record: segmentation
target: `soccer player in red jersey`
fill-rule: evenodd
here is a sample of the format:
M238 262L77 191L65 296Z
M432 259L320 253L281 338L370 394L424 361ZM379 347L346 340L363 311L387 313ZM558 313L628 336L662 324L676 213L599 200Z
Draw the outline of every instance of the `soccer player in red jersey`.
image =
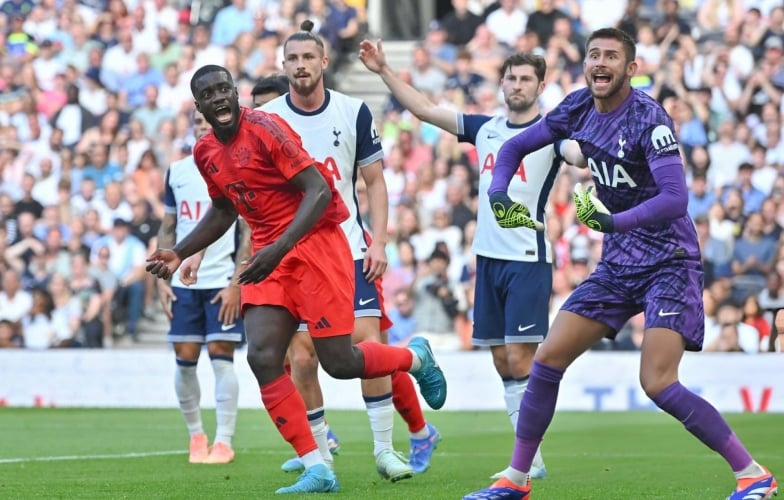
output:
M194 159L207 184L213 204L194 230L171 249L159 249L148 258L147 272L167 280L185 259L217 240L241 214L251 229L253 253L239 277L243 313L248 345L248 363L260 386L262 402L282 436L292 445L306 468L293 486L277 489L277 493L337 492L337 478L324 462L309 427L304 402L283 367L286 351L300 319L306 321L320 362L327 373L337 379L376 378L401 370L410 372L418 382L423 398L434 410L442 407L446 397L446 381L425 339L415 337L406 349L367 341L352 346L351 333L354 326L354 270L349 245L340 225L349 214L334 186L322 172L323 167L303 150L299 136L278 116L240 107L237 90L227 69L212 64L198 69L190 81L196 107L214 128L194 146Z

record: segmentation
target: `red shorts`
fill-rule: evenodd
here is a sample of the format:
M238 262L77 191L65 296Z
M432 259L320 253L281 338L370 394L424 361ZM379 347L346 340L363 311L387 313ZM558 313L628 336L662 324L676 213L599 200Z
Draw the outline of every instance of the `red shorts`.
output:
M269 276L260 283L243 285L241 292L242 310L251 305L271 305L284 307L296 318L307 323L311 337L328 337L349 334L354 331L354 267L348 241L339 226L317 229L293 247Z
M380 324L380 331L385 331L389 329L393 326L393 323L386 313L384 299L382 282L382 278L378 278L375 283L375 284L379 298L380 309L381 313Z

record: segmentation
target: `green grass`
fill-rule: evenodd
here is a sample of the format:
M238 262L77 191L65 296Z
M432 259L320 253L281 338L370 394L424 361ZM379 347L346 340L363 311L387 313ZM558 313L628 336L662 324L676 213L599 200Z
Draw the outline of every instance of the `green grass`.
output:
M275 489L292 483L297 476L280 472L279 465L293 454L262 411L241 410L235 442L236 462L225 466L189 465L186 458L187 434L178 410L0 409L0 498L106 498L183 499L272 498ZM662 413L643 412L635 413L557 413L543 449L550 477L534 484L536 499L724 499L734 486L732 475L723 460L687 434L677 422ZM512 430L504 412L434 412L427 415L444 437L427 474L394 484L380 480L375 471L369 427L365 413L329 411L328 418L343 445L336 462L342 492L334 496L355 499L459 499L466 493L489 485L488 476L506 466L512 446ZM757 459L781 475L784 471L781 432L783 415L728 415L728 420ZM399 450L407 450L407 432L398 416L394 439ZM203 412L209 434L214 427L213 411Z

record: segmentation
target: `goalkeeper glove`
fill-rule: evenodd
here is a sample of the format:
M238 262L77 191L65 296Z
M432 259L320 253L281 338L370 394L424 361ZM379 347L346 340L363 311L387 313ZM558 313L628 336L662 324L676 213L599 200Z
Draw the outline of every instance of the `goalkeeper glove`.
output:
M523 227L540 231L544 231L544 225L540 222L531 217L529 209L520 203L512 201L505 192L496 192L489 195L491 207L496 220L501 227L506 228L516 228Z
M576 207L576 214L578 219L584 224L593 230L605 233L611 233L614 229L614 225L612 215L602 202L594 195L592 186L586 189L579 183L575 185L574 194L574 200Z

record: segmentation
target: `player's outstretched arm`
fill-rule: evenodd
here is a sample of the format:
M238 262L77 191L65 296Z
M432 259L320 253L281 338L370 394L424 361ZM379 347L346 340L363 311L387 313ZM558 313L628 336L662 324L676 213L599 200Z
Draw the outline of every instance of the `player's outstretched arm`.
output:
M169 279L184 259L205 248L222 236L235 221L237 217L237 213L229 200L225 198L212 199L212 205L198 224L182 241L177 243L172 249L158 248L148 259L147 271L162 279Z
M303 191L305 195L298 206L294 218L289 226L275 242L261 249L251 256L247 263L247 267L240 273L239 280L241 284L261 282L272 272L290 249L307 234L321 217L332 198L332 191L324 178L315 165L311 165L298 173L290 180Z
M382 79L394 97L408 110L421 120L432 124L454 135L458 134L457 125L457 113L451 110L437 106L433 103L423 94L403 81L388 65L382 47L382 43L380 39L374 44L366 39L360 43L359 58L370 71L380 75Z

